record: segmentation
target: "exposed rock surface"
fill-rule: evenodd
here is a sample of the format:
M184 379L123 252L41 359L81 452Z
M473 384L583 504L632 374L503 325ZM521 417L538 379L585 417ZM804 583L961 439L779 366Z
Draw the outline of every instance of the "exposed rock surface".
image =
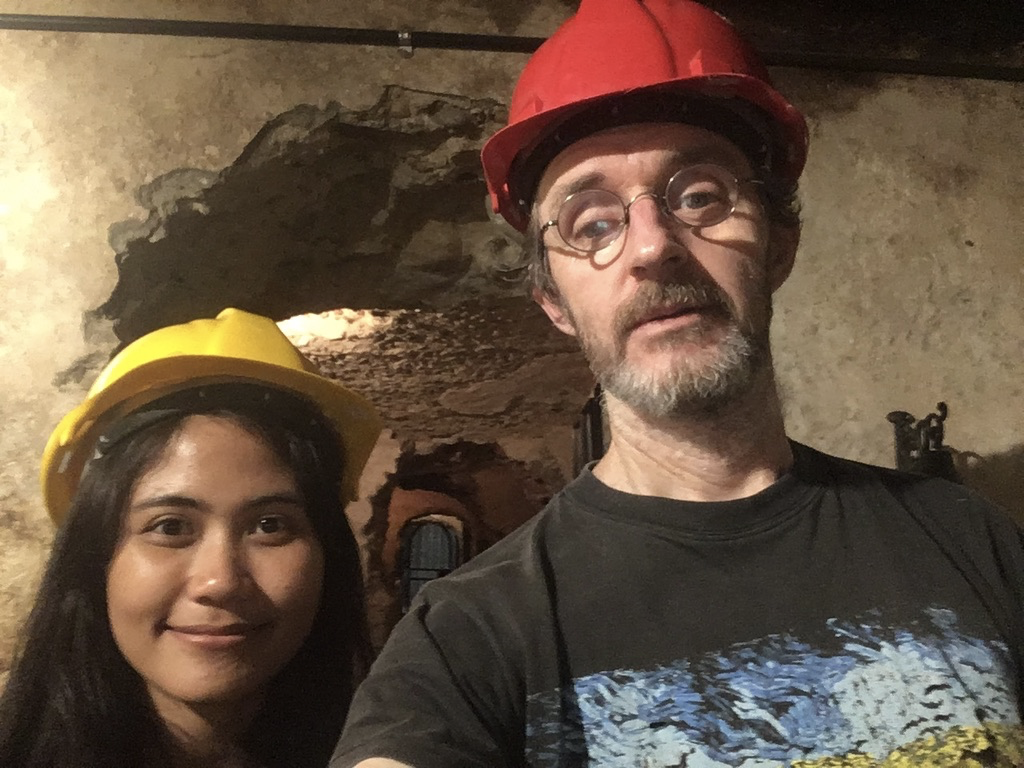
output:
M137 201L151 212L146 220L121 221L110 228L109 239L117 254L119 284L98 314L114 321L115 332L127 342L157 327L213 314L228 305L254 309L278 318L336 308L443 308L480 298L518 295L517 266L522 254L513 232L491 221L477 155L482 138L499 126L505 108L495 101L429 93L393 86L368 110L354 111L336 103L322 109L303 104L268 122L233 164L219 174L181 168L161 176L138 191Z
M407 440L458 438L488 442L514 435L518 437L541 437L556 425L572 425L594 382L574 340L555 330L540 310L525 299L504 299L489 305L459 305L443 312L407 310L390 313L390 323L374 336L362 339L312 340L302 349L329 375L374 400L389 428Z

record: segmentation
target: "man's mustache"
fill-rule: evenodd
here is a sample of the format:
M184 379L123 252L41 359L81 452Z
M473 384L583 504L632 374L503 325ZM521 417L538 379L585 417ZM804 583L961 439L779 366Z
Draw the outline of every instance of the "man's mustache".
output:
M723 313L728 317L732 316L731 303L724 291L716 284L710 281L671 282L647 281L640 285L635 294L617 310L614 319L614 330L620 338L644 321L663 313L672 313L690 309L708 310Z

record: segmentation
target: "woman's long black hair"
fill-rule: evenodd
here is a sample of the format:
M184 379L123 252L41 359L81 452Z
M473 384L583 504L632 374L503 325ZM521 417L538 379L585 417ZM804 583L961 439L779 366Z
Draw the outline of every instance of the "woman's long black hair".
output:
M327 764L346 715L351 696L370 663L359 553L340 496L343 456L341 442L315 406L290 393L247 383L222 383L170 395L125 418L100 443L97 457L89 464L67 516L57 535L0 704L0 765L4 768L100 768L141 768L160 764L166 754L167 734L153 708L143 682L118 650L111 632L106 605L107 572L118 539L122 517L135 481L155 462L187 416L202 412L228 418L264 440L293 472L324 554L324 577L320 605L308 638L290 662L271 680L264 704L242 745L255 763L272 768L320 768Z

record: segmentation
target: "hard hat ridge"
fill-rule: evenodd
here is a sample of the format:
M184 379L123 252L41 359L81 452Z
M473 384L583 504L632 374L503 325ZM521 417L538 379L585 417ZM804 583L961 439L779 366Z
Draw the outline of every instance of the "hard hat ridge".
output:
M494 208L518 229L525 231L532 188L525 192L516 172L531 167L535 181L537 161L528 157L540 147L551 148L546 139L570 117L585 127L587 111L595 110L595 131L609 126L608 105L649 89L665 96L673 94L678 108L681 97L727 102L734 117L751 116L755 133L765 127L771 137L771 171L795 183L806 158L807 131L803 116L777 92L756 52L722 16L692 0L582 0L579 9L529 58L510 101L508 123L485 143L481 157ZM675 111L668 114L668 119L716 129L696 122L693 112ZM632 120L625 107L616 125L647 121L651 119Z
M368 400L318 373L316 367L296 349L271 319L235 309L225 309L214 319L202 319L158 329L132 342L115 355L94 382L85 400L62 419L51 435L44 450L40 474L44 499L53 520L59 523L67 511L85 468L100 439L117 421L171 395L189 390L211 390L214 385L243 382L293 395L314 405L337 433L342 444L344 464L341 493L345 502L356 497L357 481L380 432L381 420Z
M655 123L684 123L698 126L723 136L737 146L748 159L756 177L763 178L769 174L779 150L770 127L769 118L762 110L742 100L731 98L711 98L696 94L682 94L672 88L641 90L624 94L616 100L600 102L568 117L534 146L519 154L513 161L508 171L510 193L521 210L528 210L543 172L550 162L562 151L578 141L600 131L628 124Z

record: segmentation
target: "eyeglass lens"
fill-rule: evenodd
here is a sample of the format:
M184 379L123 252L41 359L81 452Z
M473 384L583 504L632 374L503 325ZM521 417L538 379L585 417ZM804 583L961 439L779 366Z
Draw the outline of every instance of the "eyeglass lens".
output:
M691 227L707 227L724 221L734 210L738 197L738 181L732 173L723 167L711 164L701 164L682 169L669 180L663 199L663 207L680 221ZM556 222L559 234L567 245L581 252L593 253L607 247L619 237L628 223L628 207L645 194L638 195L627 205L615 194L606 190L592 189L582 191L569 196L558 211Z

